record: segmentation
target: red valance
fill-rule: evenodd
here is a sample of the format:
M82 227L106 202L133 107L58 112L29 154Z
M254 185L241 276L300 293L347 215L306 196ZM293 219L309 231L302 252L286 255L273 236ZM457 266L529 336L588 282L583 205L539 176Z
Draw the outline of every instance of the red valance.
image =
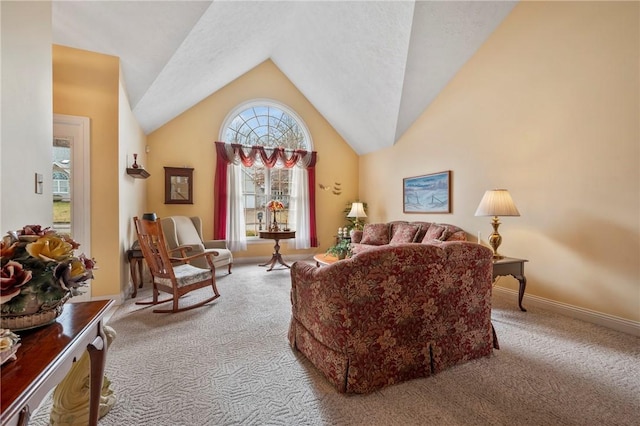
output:
M234 163L235 159L239 159L242 164L247 167L252 167L259 158L266 168L272 168L279 164L286 168L291 168L297 165L305 169L314 167L316 163L317 155L316 151L294 150L287 150L281 147L273 148L268 148L261 146L246 146L239 144L230 144L223 142L216 141L216 150L219 161L222 160L228 163Z

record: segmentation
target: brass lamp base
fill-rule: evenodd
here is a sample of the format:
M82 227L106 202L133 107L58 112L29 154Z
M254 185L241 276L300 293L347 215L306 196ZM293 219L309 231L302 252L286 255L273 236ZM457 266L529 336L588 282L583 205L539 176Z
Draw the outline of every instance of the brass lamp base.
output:
M498 229L500 222L498 216L494 216L492 220L493 233L489 237L488 241L494 252L493 257L494 260L501 259L505 257L498 253L498 248L502 241L502 236L498 233Z

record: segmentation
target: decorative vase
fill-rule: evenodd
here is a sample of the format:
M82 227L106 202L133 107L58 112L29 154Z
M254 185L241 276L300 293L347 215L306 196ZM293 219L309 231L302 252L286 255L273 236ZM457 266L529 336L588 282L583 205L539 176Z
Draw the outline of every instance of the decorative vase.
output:
M40 306L37 311L31 313L29 308L25 309L26 314L10 314L2 313L0 316L0 328L9 329L13 331L21 331L35 328L47 325L53 323L62 314L64 305L71 298L71 293L66 293L62 299L51 303Z
M135 153L133 155L134 161L132 165L132 168L136 169L140 167L139 166L137 163L137 155L139 154Z

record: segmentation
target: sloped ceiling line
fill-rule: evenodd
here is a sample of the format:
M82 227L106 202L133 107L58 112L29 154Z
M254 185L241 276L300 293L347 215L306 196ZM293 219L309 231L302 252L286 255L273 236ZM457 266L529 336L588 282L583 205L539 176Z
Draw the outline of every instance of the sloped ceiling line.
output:
M461 2L418 1L360 1L348 2L314 1L307 2L291 1L271 2L249 1L99 1L83 2L53 1L53 43L120 57L126 86L134 114L147 135L267 59L271 59L358 154L362 155L393 145L429 105L508 14L516 3L503 1Z

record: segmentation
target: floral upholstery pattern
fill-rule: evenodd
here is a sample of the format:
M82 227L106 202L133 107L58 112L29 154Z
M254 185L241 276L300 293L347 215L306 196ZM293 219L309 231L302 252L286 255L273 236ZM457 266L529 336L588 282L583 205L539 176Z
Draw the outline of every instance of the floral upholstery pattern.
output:
M414 242L415 237L421 226L407 223L402 223L397 226L394 231L390 244L394 244L407 243Z
M178 287L183 287L198 282L210 279L212 274L211 270L199 268L191 265L192 264L183 264L174 266L173 270L176 278ZM154 281L159 284L170 287L172 284L170 278L154 277Z
M377 246L387 244L389 244L389 225L385 223L380 223L378 224L365 224L363 231L362 239L362 243L365 244Z
M384 241L383 236L375 243L368 242L375 239L370 236L365 239L364 233L371 224L366 224L363 231L355 230L351 230L352 253L357 254L378 246L386 244L394 244L412 242L427 244L439 243L441 241L467 241L467 235L465 231L455 225L440 223L421 222L393 221L392 222L375 224L377 232L381 235L386 235L387 242L379 244L378 241ZM411 229L414 227L419 227L411 241L404 241L407 237L403 235L407 229ZM386 231L381 230L385 227ZM406 228L409 224L410 228ZM372 228L369 232L373 232ZM400 231L401 235L397 235Z
M319 268L304 262L296 262L291 266L292 287L291 291L292 313L289 335L290 345L306 356L340 392L365 393L402 381L429 376L453 366L480 357L489 356L497 343L491 325L492 252L488 247L466 242L445 242L438 244L404 244L375 247L349 259Z
M428 242L432 240L439 239L442 235L445 230L445 227L440 225L434 224L432 224L425 233L423 238L422 241L424 243Z

